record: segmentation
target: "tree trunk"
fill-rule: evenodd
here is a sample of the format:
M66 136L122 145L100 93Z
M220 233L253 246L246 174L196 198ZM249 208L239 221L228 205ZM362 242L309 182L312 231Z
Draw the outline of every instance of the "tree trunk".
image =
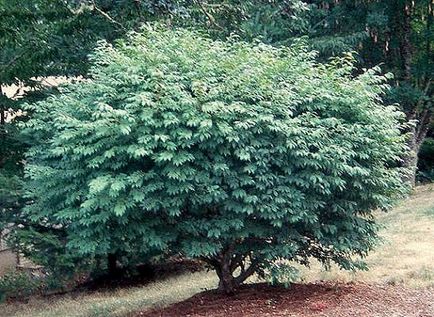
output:
M108 273L111 277L115 277L118 273L117 262L117 258L116 254L113 253L109 253L107 257L108 269Z
M408 142L408 146L410 150L407 156L403 158L403 166L409 170L409 175L403 180L409 183L414 188L416 184L416 177L418 161L418 155L421 145L423 142L429 129L429 120L428 122L424 122L416 127L411 131L411 136ZM424 118L421 119L424 121Z
M238 286L232 273L230 269L230 263L226 262L227 263L223 262L217 268L216 266L216 271L219 278L219 281L218 290L227 294L228 295L232 295L236 292L235 291Z
M218 290L228 295L234 294L239 286L249 277L255 273L260 263L258 259L253 259L252 254L249 253L245 254L239 254L235 252L235 244L231 244L217 256L212 258L201 258L214 268L219 278ZM246 258L250 259L248 267L246 269ZM236 276L233 274L238 270L241 272Z
M403 180L403 181L407 183L413 188L415 187L416 182L416 178L418 159L418 150L420 146L415 142L415 138L413 135L409 143L410 152L407 156L403 158L403 166L408 169L408 173Z
M0 125L4 125L5 123L6 115L4 110L3 107L0 106Z
M400 16L401 24L400 32L401 34L400 47L400 51L402 58L402 67L404 71L404 78L406 81L410 81L412 77L412 59L413 55L411 41L410 37L411 35L411 4L405 1L400 5L402 5L401 9L402 15Z
M6 110L3 104L0 104L0 125L4 125L6 120ZM0 86L0 102L2 102L3 96L4 98L3 91L1 85Z

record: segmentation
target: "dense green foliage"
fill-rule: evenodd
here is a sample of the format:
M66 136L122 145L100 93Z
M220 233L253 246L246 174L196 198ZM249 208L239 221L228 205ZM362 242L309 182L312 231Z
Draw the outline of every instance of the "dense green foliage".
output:
M52 93L58 93L54 87L47 86L44 80L47 76L81 76L86 75L89 65L88 55L95 47L100 39L111 41L124 35L129 29L138 27L141 22L169 14L177 8L164 5L164 1L141 1L139 11L135 1L123 0L115 1L98 0L94 1L80 0L34 0L30 1L0 0L0 158L0 228L7 227L11 229L11 244L26 253L31 252L33 257L39 258L40 255L51 256L50 263L56 258L60 261L57 245L62 239L63 233L46 232L44 228L24 217L20 212L25 201L22 195L23 154L31 141L20 136L17 127L18 122L26 119L32 114L28 111L26 116L19 116L12 119L22 108L23 102L29 102L45 98ZM22 240L45 241L32 250L22 249L16 241ZM18 225L27 227L30 231L18 238L13 236L14 230ZM4 95L7 85L16 85L13 91L9 86L9 96ZM22 86L35 90L23 92Z
M254 272L262 272L277 259L288 259L307 264L311 255L325 263L332 261L347 269L358 267L352 256L364 256L375 244L376 228L370 210L389 207L392 198L401 190L399 168L395 167L403 148L403 137L399 131L401 114L393 107L382 105L380 98L386 88L385 79L373 69L353 78L352 56L336 59L325 65L317 64L301 42L285 49L233 41L215 42L188 31L164 31L147 28L115 46L103 43L92 57L91 79L67 86L63 93L27 107L35 113L24 129L35 145L28 152L26 174L30 178L27 188L32 203L26 209L26 216L49 229L61 228L66 232L67 249L88 258L108 254L148 254L152 252L181 252L184 256L203 259L215 269L221 280L221 288L230 292ZM232 273L239 268L242 272L235 278Z
M0 302L3 302L7 299L14 298L18 298L23 299L38 292L41 285L41 282L37 279L31 277L29 273L23 272L8 272L0 277Z

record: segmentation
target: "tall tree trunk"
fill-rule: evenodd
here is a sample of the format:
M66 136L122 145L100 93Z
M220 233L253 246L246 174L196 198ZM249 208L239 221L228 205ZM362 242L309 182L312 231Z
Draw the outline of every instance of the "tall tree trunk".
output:
M409 170L409 174L405 177L404 181L408 182L413 187L415 186L418 160L418 153L421 145L428 131L431 118L430 119L431 114L428 109L421 112L420 111L422 100L421 98L420 101L411 106L411 110L407 117L409 121L417 120L417 124L410 130L410 137L407 144L410 150L407 156L403 158L403 165ZM414 84L414 80L412 72L413 49L411 41L411 21L412 7L413 5L411 1L396 1L399 14L397 15L399 28L399 48L403 72L401 79L410 84ZM429 79L425 90L425 94L427 93L430 85Z
M400 49L402 60L402 66L404 70L404 80L410 81L412 77L412 57L413 53L410 36L411 36L411 4L406 1L402 3L403 7L401 8L402 12L402 17L400 25L401 40L400 41Z
M432 115L429 109L425 109L421 114L418 119L418 123L414 126L410 132L410 138L407 144L410 150L407 156L403 158L403 166L409 170L409 175L403 180L408 182L413 188L416 183L416 177L418 161L418 154L421 146L429 130L432 118L431 119ZM429 88L429 82L427 86Z
M6 111L5 107L2 103L3 99L3 91L0 83L0 125L4 125L5 124L6 116Z
M5 142L6 138L5 124L6 122L6 108L4 104L3 105L4 98L3 91L0 82L0 147L4 147L3 143ZM0 168L2 168L6 160L7 160L6 154L7 153L0 153ZM5 150L3 149L2 148L2 152Z
M405 182L409 184L412 188L415 187L416 182L416 178L418 159L418 154L420 146L421 145L417 141L416 133L414 132L413 132L408 142L408 146L410 150L410 151L403 159L403 166L408 169L408 173L403 180Z
M4 109L1 105L0 108L0 125L4 125L5 123L6 114Z

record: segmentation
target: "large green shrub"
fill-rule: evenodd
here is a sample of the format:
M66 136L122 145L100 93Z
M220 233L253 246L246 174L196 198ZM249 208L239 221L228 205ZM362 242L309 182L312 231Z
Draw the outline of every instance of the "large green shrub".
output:
M26 133L32 136L35 143L27 156L28 193L33 202L26 210L27 217L48 227L63 227L67 233L67 248L86 257L119 253L179 252L188 257L202 259L215 269L220 279L220 289L231 292L253 273L262 273L277 260L291 260L307 264L311 256L326 264L332 261L349 270L361 266L353 257L365 255L374 246L377 228L371 210L387 208L401 188L397 161L403 150L403 138L399 132L401 114L393 107L383 105L380 97L385 88L384 79L371 69L356 77L351 75L353 67L350 55L321 66L314 61L315 54L306 51L302 42L290 48L277 48L261 44L212 41L190 31L157 30L148 28L113 47L103 42L93 56L92 79L67 86L62 94L29 107L36 114L27 124Z

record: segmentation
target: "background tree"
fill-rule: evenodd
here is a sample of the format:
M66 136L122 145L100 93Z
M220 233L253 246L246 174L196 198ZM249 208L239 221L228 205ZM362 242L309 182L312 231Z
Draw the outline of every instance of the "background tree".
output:
M433 108L432 100L433 94L432 78L434 61L433 46L434 33L433 28L433 4L431 0L412 1L408 0L381 1L375 0L344 0L308 0L302 1L290 0L256 1L229 2L223 1L201 2L204 9L210 15L209 30L211 34L224 34L235 33L244 39L250 40L260 37L264 42L276 45L288 45L300 36L309 36L310 48L320 52L320 59L324 61L333 56L339 56L345 52L358 51L358 64L360 68L368 68L380 65L385 72L391 72L396 76L389 82L393 87L388 94L389 101L399 103L407 116L407 121L412 124L407 128L411 133L407 144L412 150L411 154L403 159L403 164L412 171L408 179L414 186L419 149L428 131L432 128Z
M407 120L413 124L409 127L410 137L407 144L412 150L411 154L404 158L404 165L412 170L409 180L414 186L418 155L421 145L432 126L433 116L433 105L432 101L433 93L432 81L434 56L433 52L433 1L398 1L306 1L309 5L309 27L305 33L311 38L311 47L321 52L323 57L334 56L352 50L359 52L359 65L366 67L381 65L384 70L392 72L395 76L391 83L392 89L388 95L390 102L398 102L407 116Z
M26 172L30 180L27 186L32 203L26 209L26 216L47 226L66 228L68 250L88 258L100 254L127 252L181 252L184 256L203 259L218 273L221 290L231 294L252 273L263 274L279 260L290 260L305 264L313 257L324 263L335 262L347 270L363 267L355 258L365 255L374 246L377 227L370 211L379 208L387 208L401 189L400 170L395 164L403 150L403 139L400 130L401 113L381 103L385 79L370 70L356 77L352 77L353 65L350 55L321 66L300 42L289 49L238 42L215 42L188 31L166 31L149 28L114 46L107 44L100 47L93 57L90 80L68 86L63 93L28 107L34 114L26 125L26 133L35 140L28 154Z
M400 104L406 115L409 122L415 120L415 124L411 129L411 137L407 143L412 150L412 154L404 159L404 164L413 170L410 180L414 186L417 162L417 154L424 139L432 124L433 112L432 95L433 97L432 77L434 69L433 41L434 37L433 22L433 3L429 0L415 1L398 0L394 1L312 1L311 3L319 12L315 26L309 33L313 38L314 47L325 53L334 54L353 48L359 52L361 65L368 67L381 64L384 70L393 72L395 76L391 83L393 88L388 96L389 100Z

